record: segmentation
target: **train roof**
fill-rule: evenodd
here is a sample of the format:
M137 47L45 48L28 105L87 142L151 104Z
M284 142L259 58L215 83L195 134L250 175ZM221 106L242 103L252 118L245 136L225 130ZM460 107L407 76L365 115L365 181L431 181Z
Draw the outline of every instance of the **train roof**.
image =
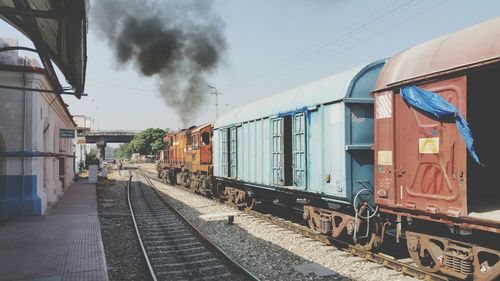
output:
M219 117L214 124L214 128L219 128L253 120L279 115L281 113L290 112L313 106L340 101L350 97L353 91L353 86L358 79L375 68L381 68L384 64L386 60L379 60L369 64L355 67L350 69L303 85L286 91L237 108Z
M500 17L493 19L462 30L421 44L403 51L389 60L381 72L376 87L378 92L388 88L413 82L420 79L426 79L443 74L450 74L454 72L462 71L472 67L492 63L496 63L500 62Z
M196 133L203 129L207 127L212 126L212 123L206 123L204 124L203 124L191 130L192 133Z

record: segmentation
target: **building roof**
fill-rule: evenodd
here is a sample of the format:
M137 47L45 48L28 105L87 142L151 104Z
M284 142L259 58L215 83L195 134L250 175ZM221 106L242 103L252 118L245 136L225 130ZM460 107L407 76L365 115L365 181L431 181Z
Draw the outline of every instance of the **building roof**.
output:
M63 90L58 81L56 73L52 66L51 60L59 67L76 96L80 97L84 90L85 83L87 52L86 44L87 28L87 20L88 0L21 0L17 1L11 0L0 0L0 18L7 22L31 39L38 52L50 79L53 85L55 82L56 91L62 92Z
M493 19L465 29L433 40L405 50L392 58L385 66L381 72L377 84L377 91L381 90L402 82L419 78L423 78L444 72L450 72L470 66L487 62L500 62L500 17Z
M352 86L358 78L375 67L381 67L386 60L380 60L369 64L355 67L349 70L308 83L298 87L235 109L219 117L214 124L214 128L218 128L253 120L279 115L281 113L290 112L321 104L334 102L342 100L351 96Z

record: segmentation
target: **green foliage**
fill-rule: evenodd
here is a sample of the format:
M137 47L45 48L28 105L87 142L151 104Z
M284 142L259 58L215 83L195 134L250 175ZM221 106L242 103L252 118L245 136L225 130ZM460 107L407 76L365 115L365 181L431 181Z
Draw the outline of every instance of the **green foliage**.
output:
M130 149L134 153L138 153L142 155L152 155L157 151L162 149L163 144L162 143L162 139L166 132L165 130L157 128L150 128L141 132L137 135L134 138L129 144Z
M87 167L90 165L99 165L99 159L97 157L97 152L96 150L92 150L86 155L86 159L85 163Z
M118 148L114 150L114 158L117 159L121 160L122 159L130 159L132 154L132 151L129 144L125 143L124 144L120 144Z

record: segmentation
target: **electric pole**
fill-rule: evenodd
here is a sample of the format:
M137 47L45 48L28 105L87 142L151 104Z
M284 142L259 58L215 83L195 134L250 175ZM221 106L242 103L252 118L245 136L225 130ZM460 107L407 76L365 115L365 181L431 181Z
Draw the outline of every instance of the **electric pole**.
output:
M210 94L215 95L215 99L216 101L215 100L216 112L216 119L218 119L218 95L222 95L222 93L218 92L216 87L214 87L209 85L207 86L215 91L210 93Z

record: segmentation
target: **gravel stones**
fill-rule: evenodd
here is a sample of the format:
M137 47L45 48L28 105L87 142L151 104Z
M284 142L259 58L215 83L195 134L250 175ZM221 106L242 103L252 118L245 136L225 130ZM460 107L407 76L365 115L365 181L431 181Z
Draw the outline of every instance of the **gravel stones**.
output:
M239 261L245 268L262 280L385 280L418 280L407 276L400 275L395 271L385 268L374 267L375 263L361 260L331 246L322 245L316 241L291 231L253 217L242 212L238 212L232 225L227 223L227 216L216 217L203 215L235 212L235 210L211 199L196 195L181 187L175 187L154 181L155 186L166 195L167 200L172 204L214 242L233 258ZM294 270L293 266L311 263L316 263L337 273L329 276L318 277L313 273L306 276L299 272Z
M148 280L149 276L147 269L135 231L126 200L126 180L100 182L97 189L99 220L108 269L108 276L110 281L133 280Z

